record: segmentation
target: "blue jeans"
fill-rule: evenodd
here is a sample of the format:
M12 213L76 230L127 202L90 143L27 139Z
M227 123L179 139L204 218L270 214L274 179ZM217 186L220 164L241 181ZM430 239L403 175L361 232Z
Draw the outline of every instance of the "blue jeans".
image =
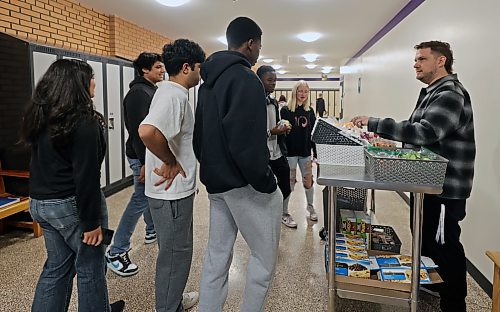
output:
M297 181L296 176L296 168L298 163L300 169L303 181L303 185L305 190L307 204L311 206L313 205L314 190L313 187L312 162L311 157L293 156L295 157L287 157L290 169L290 184L292 192Z
M155 233L154 225L149 207L147 198L145 195L145 184L139 181L139 178L142 165L138 159L133 159L127 158L129 162L130 167L133 171L134 181L134 192L122 216L119 224L114 236L113 244L110 248L110 254L120 254L129 250L130 246L130 239L134 231L140 216L143 215L146 226L146 233L148 234Z
M80 223L75 197L73 196L63 199L56 199L42 200L30 199L30 212L33 219L39 223L43 230L47 255L46 261L36 287L34 300L32 306L32 312L58 312L67 311L71 296L74 276L77 275L78 303L78 310L84 312L109 312L110 310L105 273L106 266L104 257L105 245L95 247L83 243L81 237L83 230ZM107 227L107 210L104 196L102 196L102 206L101 227Z

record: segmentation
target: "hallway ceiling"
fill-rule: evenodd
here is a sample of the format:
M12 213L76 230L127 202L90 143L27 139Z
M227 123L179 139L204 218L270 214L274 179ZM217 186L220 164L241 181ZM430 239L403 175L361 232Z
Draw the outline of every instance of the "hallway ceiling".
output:
M271 58L275 61L269 65L278 64L289 74L321 74L322 66L334 66L332 73L338 73L339 67L355 54L407 4L410 0L190 0L187 4L177 7L164 7L154 0L78 0L81 4L86 5L106 14L112 14L166 36L172 39L187 38L199 43L208 55L216 51L226 49L225 45L219 42L217 38L225 35L226 27L231 20L239 16L248 16L257 22L263 31L260 65L263 59ZM299 33L315 31L323 34L319 40L309 43L301 41L295 36ZM304 66L309 63L301 56L306 53L319 53L316 69L309 69Z

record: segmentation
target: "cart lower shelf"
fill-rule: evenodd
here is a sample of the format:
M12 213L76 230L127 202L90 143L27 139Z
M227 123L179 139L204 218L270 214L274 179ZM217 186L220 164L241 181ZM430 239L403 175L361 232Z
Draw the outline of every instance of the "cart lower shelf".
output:
M386 282L373 279L366 279L343 276L336 275L335 280L335 290L339 298L343 298L377 303L389 305L394 305L408 307L411 290L411 284L405 283ZM435 283L443 282L439 275L435 270L429 270L430 279Z

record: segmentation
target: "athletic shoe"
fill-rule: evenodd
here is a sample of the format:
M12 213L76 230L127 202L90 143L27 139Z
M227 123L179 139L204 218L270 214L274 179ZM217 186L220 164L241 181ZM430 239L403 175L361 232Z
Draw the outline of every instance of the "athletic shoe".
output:
M318 219L317 215L313 206L312 205L308 205L307 207L307 211L308 211L310 215L309 216L311 221L317 221Z
M286 215L282 215L282 223L286 226L290 228L297 228L297 223L295 222L290 214L284 214Z
M111 307L111 312L122 312L124 310L125 304L124 300L118 300L110 305Z
M156 232L152 233L146 233L145 238L145 244L149 244L153 243L157 241L157 236Z
M421 291L426 293L436 298L440 298L440 293L434 290L435 289L430 289L429 287L422 285L421 284L420 289Z
M136 264L132 263L128 255L128 251L121 254L111 255L108 250L105 255L106 259L107 267L112 271L120 276L125 277L134 275L138 272L138 268Z
M183 295L182 304L185 310L187 310L193 307L197 304L199 300L199 296L198 292L190 292L188 293L183 293Z

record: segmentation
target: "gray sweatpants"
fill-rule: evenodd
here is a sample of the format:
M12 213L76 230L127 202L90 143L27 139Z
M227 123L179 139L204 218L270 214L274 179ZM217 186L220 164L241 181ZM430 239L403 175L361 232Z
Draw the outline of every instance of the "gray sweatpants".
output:
M263 311L266 299L273 277L277 259L283 198L278 188L272 195L258 192L248 185L244 187L217 194L209 194L210 206L210 225L208 245L205 254L200 287L200 295L199 312L217 312L222 311L228 292L228 276L233 254L233 247L239 229L250 249L251 253L247 269L245 291L240 311L244 312L257 311Z
M157 234L159 251L157 257L155 287L155 307L157 312L180 312L184 311L182 304L182 295L189 276L193 251L193 206L194 194L178 200L163 200L148 198L151 213Z

